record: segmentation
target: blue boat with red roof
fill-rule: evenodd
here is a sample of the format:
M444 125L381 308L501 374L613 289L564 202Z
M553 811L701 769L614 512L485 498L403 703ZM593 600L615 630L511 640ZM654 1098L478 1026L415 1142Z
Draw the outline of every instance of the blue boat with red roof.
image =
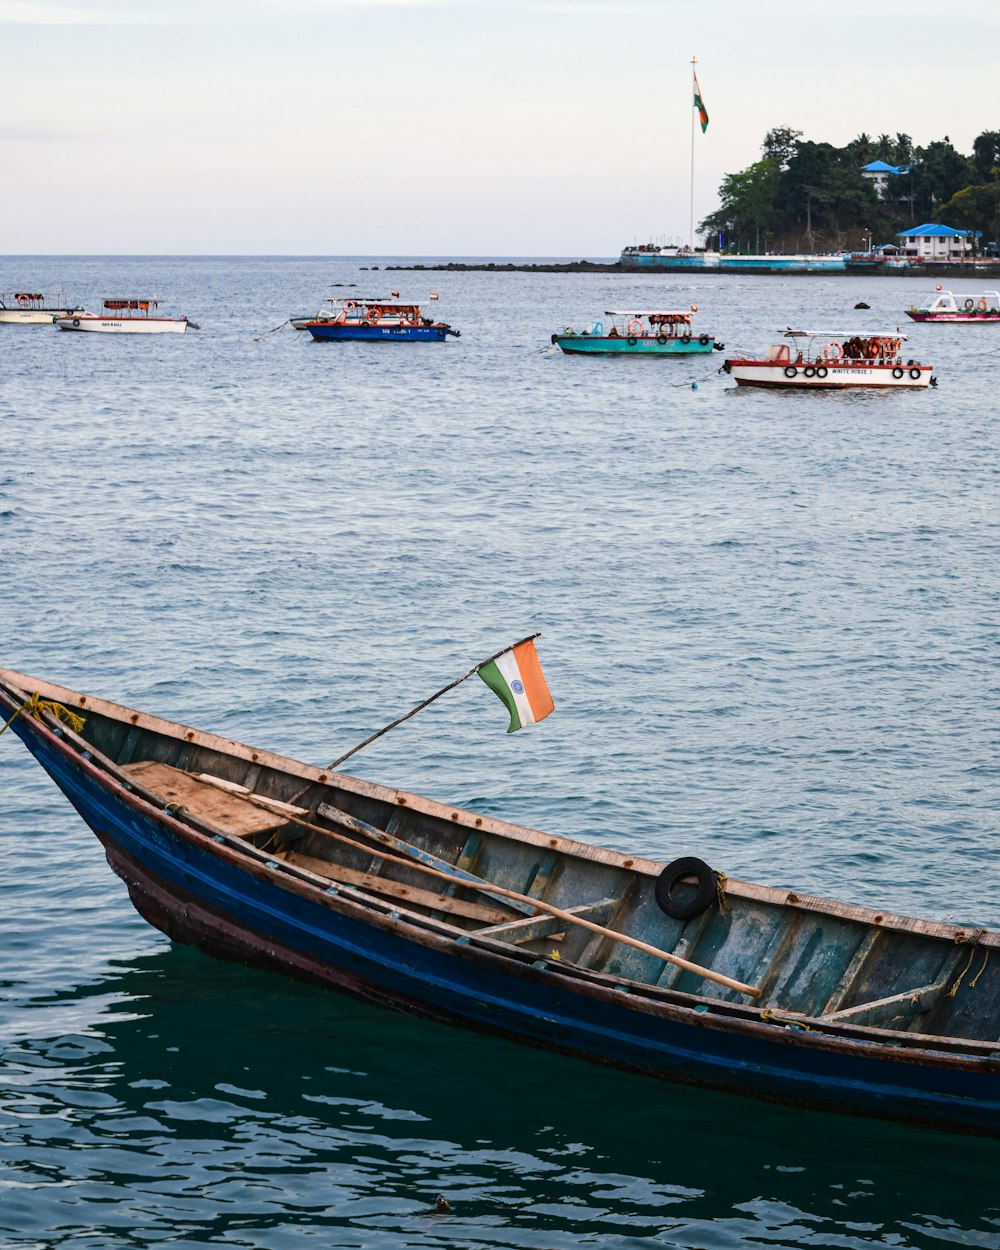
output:
M305 322L304 328L317 340L385 342L420 342L443 341L449 336L460 337L460 332L446 323L422 316L421 306L414 303L403 303L393 298L351 298L329 300L332 306L330 313Z

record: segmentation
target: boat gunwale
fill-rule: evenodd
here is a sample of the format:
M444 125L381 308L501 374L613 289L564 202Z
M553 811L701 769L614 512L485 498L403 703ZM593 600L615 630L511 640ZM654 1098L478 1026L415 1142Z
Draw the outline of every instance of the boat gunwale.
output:
M648 877L658 877L665 863L521 826L433 800L418 794L316 766L230 739L5 668L0 668L0 683L18 692L24 704L35 692L45 698L195 746L227 754L257 766L298 777L312 784L338 789L397 807L409 808L451 827L457 826L573 856ZM885 930L899 931L971 946L1000 948L1000 930L936 921L871 908L828 898L726 877L725 892L753 902L815 912ZM100 755L91 744L60 722L59 729L88 752ZM113 776L120 772L116 763L107 756L100 756Z

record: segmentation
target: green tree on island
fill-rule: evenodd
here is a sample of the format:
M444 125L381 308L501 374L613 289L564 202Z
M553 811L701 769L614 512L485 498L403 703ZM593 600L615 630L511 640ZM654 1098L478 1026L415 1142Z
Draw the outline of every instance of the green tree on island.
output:
M863 133L843 147L804 139L801 131L783 125L768 132L761 146L762 158L741 171L725 175L719 190L720 207L700 224L701 231L710 237L719 236L720 246L732 250L836 250L866 246L873 236L886 242L918 221L937 220L960 229L978 230L991 240L1000 236L997 201L1000 178L1000 131L983 131L975 140L971 157L956 151L948 136L920 147L906 133L871 135ZM901 170L890 178L880 199L870 179L863 178L861 169L875 159Z

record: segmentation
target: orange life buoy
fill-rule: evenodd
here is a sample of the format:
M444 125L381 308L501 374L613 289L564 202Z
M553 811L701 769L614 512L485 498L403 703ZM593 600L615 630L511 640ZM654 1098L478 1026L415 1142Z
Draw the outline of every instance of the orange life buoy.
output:
M368 321L372 324L376 323L379 319L379 310L374 308L368 311Z
M17 302L21 307L25 307L29 305L30 299L27 295L23 294L19 294L17 297Z
M840 344L832 341L825 346L823 354L827 361L840 360L843 355L843 350Z
M977 303L977 308L981 311L986 311L988 306L987 300L984 298L980 298Z
M628 324L627 328L629 335L640 336L644 334L644 328L642 322L637 319L633 319Z

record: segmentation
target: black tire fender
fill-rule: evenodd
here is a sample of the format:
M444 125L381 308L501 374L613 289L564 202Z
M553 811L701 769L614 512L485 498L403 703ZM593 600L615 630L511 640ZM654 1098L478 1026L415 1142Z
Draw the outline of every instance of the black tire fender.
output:
M629 335L626 342L630 345L636 345L638 339L633 335Z
M904 377L904 372L903 368L897 366L893 369L892 373L894 378L898 379Z
M710 336L706 334L702 334L699 339L700 344L704 346L710 342Z
M910 378L916 380L921 377L921 370L918 368L911 368L909 372Z
M682 857L671 862L665 867L656 881L654 890L656 903L665 914L676 919L689 919L701 914L718 898L718 881L716 872L704 861L696 857ZM689 897L678 898L675 892L676 885L683 877L695 876L697 884L694 894Z
M666 345L668 341L667 335L660 334L657 338L657 343L662 346Z
M806 366L803 370L803 375L808 378L815 376L816 370L814 366Z
M784 369L784 375L789 378L793 378L797 376L797 368L794 366L786 366Z

